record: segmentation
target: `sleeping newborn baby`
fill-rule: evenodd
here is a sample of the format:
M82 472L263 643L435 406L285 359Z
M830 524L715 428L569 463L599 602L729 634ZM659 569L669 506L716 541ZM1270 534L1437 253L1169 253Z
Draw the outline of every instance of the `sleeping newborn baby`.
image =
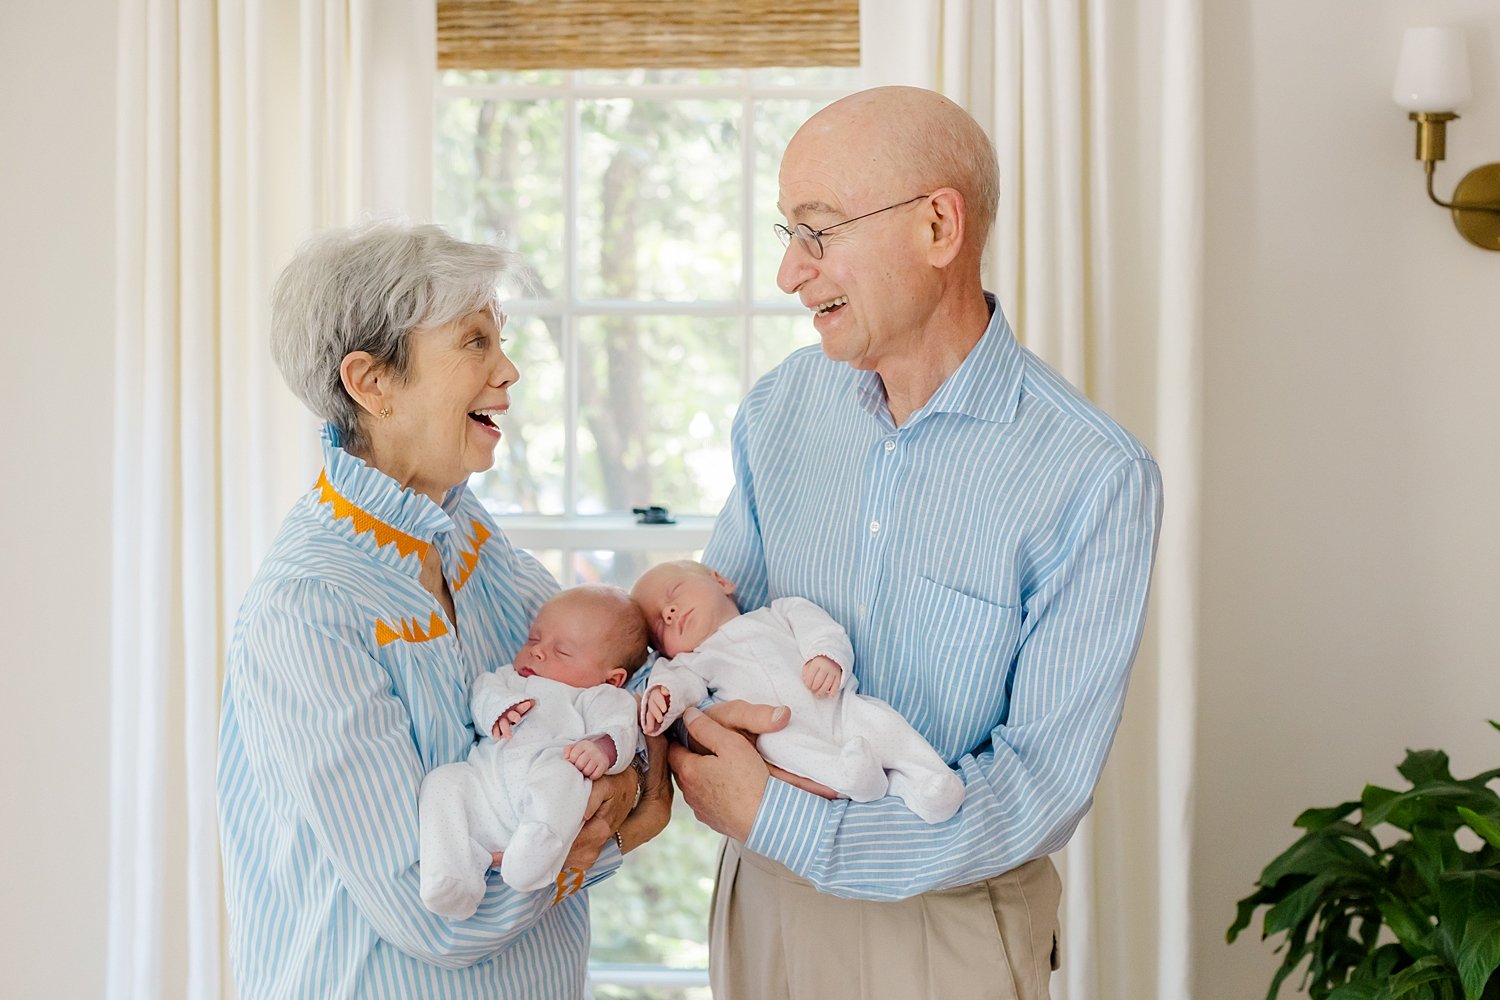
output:
M419 801L420 886L423 903L434 912L456 920L472 916L484 894L493 851L503 851L500 878L515 890L530 891L553 884L582 822L593 779L628 768L637 744L636 701L620 687L645 660L647 636L638 606L618 587L584 586L563 591L542 605L514 662L476 678L471 689L471 712L479 739L466 760L435 768L422 782Z
M855 801L869 801L891 793L927 823L943 822L956 812L965 796L963 782L901 715L883 701L856 693L851 643L842 627L813 602L792 597L775 600L768 607L742 614L733 599L734 584L699 562L679 561L654 566L637 581L631 593L645 614L653 645L663 657L653 665L641 710L641 728L654 736L712 692L720 698L789 706L792 714L786 729L758 736L757 748L766 761L823 784Z

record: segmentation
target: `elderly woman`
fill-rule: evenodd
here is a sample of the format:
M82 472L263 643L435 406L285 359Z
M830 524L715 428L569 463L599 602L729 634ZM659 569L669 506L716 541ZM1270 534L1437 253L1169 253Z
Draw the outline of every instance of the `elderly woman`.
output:
M496 286L511 257L497 248L457 241L438 228L384 224L324 234L304 246L278 280L273 303L273 354L291 389L327 423L323 433L324 468L313 489L293 507L244 601L230 650L224 686L218 782L221 833L235 975L241 997L578 997L584 994L589 915L583 887L617 869L621 853L655 836L666 823L671 797L661 752L649 766L595 782L587 821L569 860L588 874L548 890L518 894L491 872L486 895L472 918L452 922L425 910L418 895L418 790L424 773L465 757L474 741L466 694L477 674L512 660L537 609L558 587L536 560L512 546L465 484L468 475L490 468L517 370L503 351Z

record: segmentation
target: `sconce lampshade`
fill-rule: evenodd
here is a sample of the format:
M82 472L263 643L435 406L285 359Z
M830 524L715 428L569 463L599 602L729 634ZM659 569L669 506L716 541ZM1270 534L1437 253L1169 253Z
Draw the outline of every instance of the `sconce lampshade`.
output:
M1448 112L1456 110L1469 100L1471 94L1466 46L1462 28L1414 27L1406 30L1401 48L1393 98L1400 107L1413 112Z

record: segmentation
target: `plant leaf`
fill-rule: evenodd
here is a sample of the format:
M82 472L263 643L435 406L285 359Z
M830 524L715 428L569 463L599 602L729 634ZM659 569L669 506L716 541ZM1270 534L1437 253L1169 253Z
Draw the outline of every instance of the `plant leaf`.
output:
M1464 806L1459 806L1456 810L1470 828L1488 843L1496 848L1500 848L1500 823L1493 818L1482 815Z
M1389 996L1394 1000L1409 996L1418 991L1431 993L1423 988L1431 984L1453 979L1454 973L1439 956L1430 955L1419 959L1414 963L1391 978L1388 985Z
M1409 831L1418 824L1438 826L1454 829L1460 825L1454 807L1461 805L1487 811L1492 805L1495 795L1462 784L1454 783L1428 783L1385 799L1373 807L1364 809L1361 825L1367 829L1372 829L1382 823L1388 823L1400 829Z
M1343 837L1344 832L1358 829L1349 824L1335 823L1322 830L1306 834L1270 863L1263 871L1259 881L1262 886L1272 886L1288 875L1319 875L1336 866L1355 878L1360 875L1378 881L1381 873L1368 854ZM1359 840L1369 836L1368 831L1360 831Z
M1480 1000L1487 984L1500 966L1500 911L1471 915L1466 924L1458 954L1458 969L1466 1000Z
M1382 988L1379 984L1364 982L1351 982L1340 986L1328 994L1325 1000L1380 1000Z
M1360 801L1349 801L1336 806L1324 808L1311 808L1303 811L1294 822L1294 826L1311 831L1321 830L1332 823L1345 818L1351 812L1361 807Z
M1236 919L1226 933L1226 941L1232 943L1241 931L1249 926L1255 909L1262 905L1270 905L1282 898L1287 893L1274 887L1262 886L1249 896L1238 901Z
M1433 920L1410 901L1399 896L1391 895L1379 900L1378 907L1385 923L1408 953L1420 960L1431 955L1433 948L1429 942L1433 935L1434 927Z
M1415 786L1430 782L1451 782L1455 780L1450 770L1449 757L1445 752L1438 750L1426 750L1414 751L1408 750L1406 758L1397 768L1398 772Z
M1312 879L1289 894L1269 910L1265 917L1264 933L1268 936L1291 928L1310 918L1320 905L1323 893L1338 879L1339 873L1327 872Z

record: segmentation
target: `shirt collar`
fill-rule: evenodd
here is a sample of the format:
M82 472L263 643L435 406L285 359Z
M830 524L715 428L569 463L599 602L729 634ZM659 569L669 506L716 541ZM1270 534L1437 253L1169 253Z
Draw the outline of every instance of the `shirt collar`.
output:
M340 432L331 424L325 424L322 439L325 466L318 480L316 497L334 520L349 519L357 535L368 533L377 548L393 544L402 556L415 553L421 559L436 535L455 528L453 517L461 500L462 486L449 490L441 507L421 492L401 487L394 479L341 448Z
M985 291L984 296L990 308L990 320L984 332L957 369L946 378L926 404L917 411L907 423L933 413L957 413L992 422L1003 423L1013 421L1020 394L1023 369L1023 352L994 295ZM875 371L860 371L855 373L855 394L860 405L872 414L889 416L883 383Z

